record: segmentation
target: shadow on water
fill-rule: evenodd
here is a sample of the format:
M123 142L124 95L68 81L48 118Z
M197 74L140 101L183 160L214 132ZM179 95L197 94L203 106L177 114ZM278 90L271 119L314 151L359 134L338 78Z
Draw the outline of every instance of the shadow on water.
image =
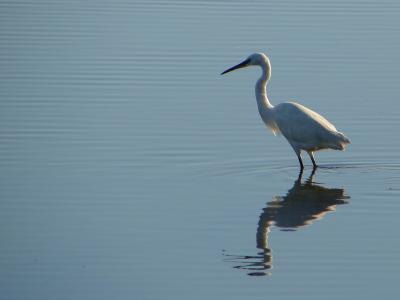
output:
M314 170L306 181L302 182L302 171L299 175L292 188L290 188L285 196L274 196L272 201L268 202L259 218L256 236L256 242L257 248L261 250L255 255L233 255L229 254L224 251L225 261L237 263L233 268L246 270L250 276L260 276L271 275L270 270L272 267L272 251L268 243L268 235L272 226L278 227L283 231L294 231L302 227L313 224L311 223L322 218L329 212L335 210L336 205L346 204L350 197L346 194L344 189L336 188L328 188L316 183L313 179L315 172Z

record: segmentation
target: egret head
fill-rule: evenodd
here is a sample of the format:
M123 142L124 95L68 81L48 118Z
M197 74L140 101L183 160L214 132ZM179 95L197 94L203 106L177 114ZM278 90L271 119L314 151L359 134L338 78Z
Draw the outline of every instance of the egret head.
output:
M251 66L261 66L266 72L269 76L271 72L271 68L269 58L263 53L255 53L250 55L247 59L237 65L234 66L228 69L221 73L221 75L222 75L237 69L246 67Z

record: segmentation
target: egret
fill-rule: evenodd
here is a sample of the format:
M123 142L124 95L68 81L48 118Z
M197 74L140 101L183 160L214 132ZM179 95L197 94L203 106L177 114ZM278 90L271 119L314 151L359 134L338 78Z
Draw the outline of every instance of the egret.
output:
M257 82L255 88L256 99L260 116L268 128L270 128L274 135L281 134L285 137L297 155L301 170L304 168L301 156L302 151L307 152L313 164L313 169L318 168L314 158L314 152L320 150L327 149L344 150L346 145L351 141L342 133L338 131L333 124L332 124L321 115L302 105L294 102L286 102L273 106L268 99L266 87L271 75L271 67L269 58L264 53L254 53L242 62L222 72L221 75L225 74L234 70L250 66L260 66L262 70L262 75Z

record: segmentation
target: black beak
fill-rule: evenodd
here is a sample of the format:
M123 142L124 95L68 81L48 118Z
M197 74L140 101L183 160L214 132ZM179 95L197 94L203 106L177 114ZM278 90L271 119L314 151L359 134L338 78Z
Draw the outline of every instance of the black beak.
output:
M234 66L228 69L221 73L221 75L225 74L234 70L248 66L249 62L250 64L250 59L246 59L246 60L237 65Z

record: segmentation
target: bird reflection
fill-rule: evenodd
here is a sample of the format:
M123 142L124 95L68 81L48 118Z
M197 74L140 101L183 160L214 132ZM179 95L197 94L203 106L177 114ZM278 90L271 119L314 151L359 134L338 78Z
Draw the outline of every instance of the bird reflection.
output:
M247 256L239 255L231 255L225 252L226 261L234 262L237 264L234 268L247 270L249 276L261 276L270 275L270 270L272 267L272 255L271 250L268 244L268 236L271 226L275 226L280 228L285 231L293 231L305 226L310 225L315 221L321 219L330 211L334 211L337 205L346 204L349 198L346 194L344 189L336 188L328 188L318 184L313 181L315 169L306 181L302 182L302 172L300 172L298 178L294 183L293 187L289 190L285 196L276 196L267 204L259 218L256 237L257 248L261 250L255 255Z

